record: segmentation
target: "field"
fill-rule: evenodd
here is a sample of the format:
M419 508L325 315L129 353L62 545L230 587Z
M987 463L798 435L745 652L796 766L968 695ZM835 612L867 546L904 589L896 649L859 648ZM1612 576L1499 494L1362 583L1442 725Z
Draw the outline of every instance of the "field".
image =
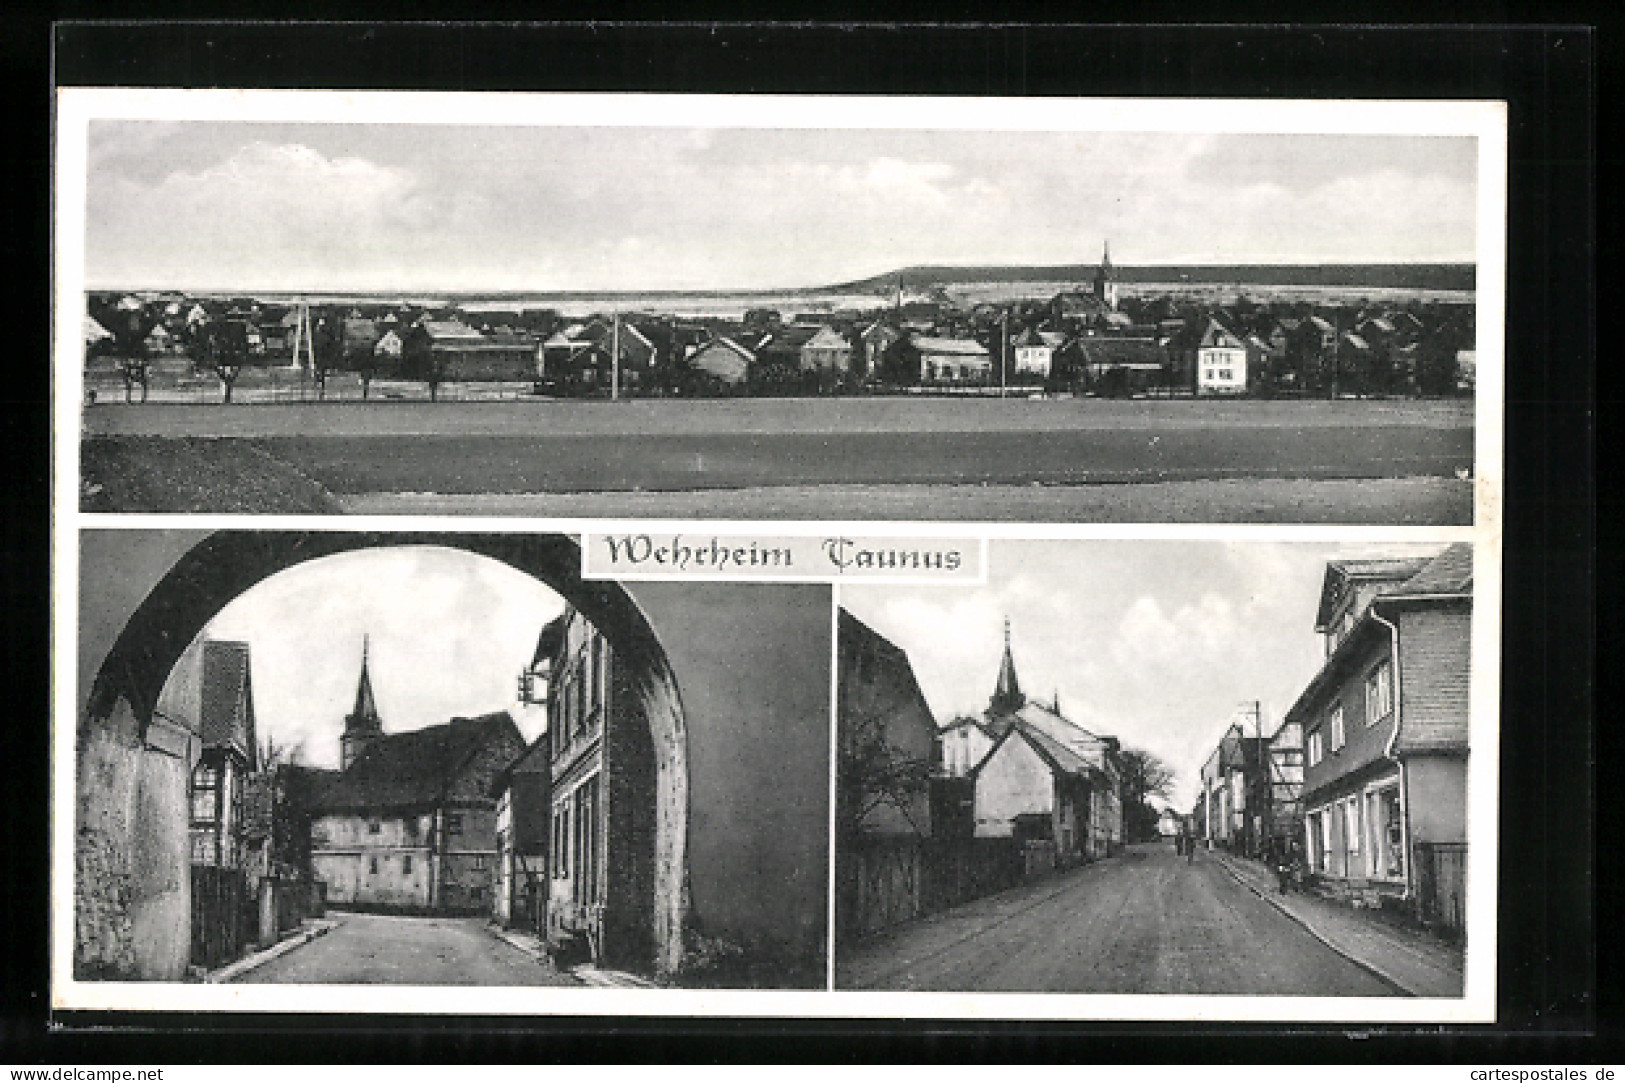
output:
M85 409L85 474L103 510L306 510L282 506L243 507L244 464L259 463L291 479L306 479L346 509L370 511L483 511L489 514L672 514L737 517L1187 521L1177 510L1187 502L1212 521L1470 522L1474 436L1470 401L1244 401L962 400L889 398L804 400L201 405L100 403ZM197 465L185 471L189 494L162 507L164 484L149 480L172 460L204 463L230 449L233 469L211 496ZM271 506L286 485L267 485Z

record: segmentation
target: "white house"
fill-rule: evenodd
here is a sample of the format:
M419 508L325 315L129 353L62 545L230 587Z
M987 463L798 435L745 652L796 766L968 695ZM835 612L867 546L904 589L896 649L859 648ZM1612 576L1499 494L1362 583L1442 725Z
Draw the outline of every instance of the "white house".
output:
M916 336L912 341L919 354L921 383L985 383L991 374L992 362L987 349L973 340L922 336Z
M1247 347L1238 337L1211 317L1197 349L1197 393L1218 394L1232 394L1244 392L1247 386Z
M1053 370L1055 354L1065 342L1065 336L1058 332L1027 330L1011 341L1014 377L1033 376L1046 380Z

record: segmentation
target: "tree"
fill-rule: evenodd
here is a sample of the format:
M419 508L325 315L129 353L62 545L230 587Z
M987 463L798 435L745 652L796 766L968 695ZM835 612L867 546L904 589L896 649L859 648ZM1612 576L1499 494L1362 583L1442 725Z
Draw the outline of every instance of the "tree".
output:
M234 384L240 375L249 353L246 322L239 320L223 320L209 323L200 329L204 337L207 361L222 383L224 403L231 403Z
M120 369L124 384L127 402L132 400L135 386L141 387L141 400L146 402L148 387L150 363L147 337L159 321L144 309L124 308L108 306L98 313L93 313L101 324L112 336L112 349L120 360Z
M1175 773L1160 757L1148 751L1129 748L1120 753L1125 834L1128 841L1143 841L1156 837L1160 812L1149 800L1154 797L1170 802Z
M334 314L328 313L319 317L312 329L312 355L313 377L317 386L319 398L325 398L325 385L329 373L341 367L344 349L344 331L343 320Z

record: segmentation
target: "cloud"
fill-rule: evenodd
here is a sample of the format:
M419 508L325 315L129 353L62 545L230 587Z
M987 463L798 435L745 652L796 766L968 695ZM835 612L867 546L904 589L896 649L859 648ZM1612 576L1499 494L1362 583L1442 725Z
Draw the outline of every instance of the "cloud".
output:
M240 276L242 268L304 268L399 260L403 235L436 228L438 211L411 172L356 157L330 157L305 145L250 142L222 161L200 169L172 171L153 183L119 173L91 177L87 223L87 264L92 277L118 275L174 281L177 275L195 275L203 279Z

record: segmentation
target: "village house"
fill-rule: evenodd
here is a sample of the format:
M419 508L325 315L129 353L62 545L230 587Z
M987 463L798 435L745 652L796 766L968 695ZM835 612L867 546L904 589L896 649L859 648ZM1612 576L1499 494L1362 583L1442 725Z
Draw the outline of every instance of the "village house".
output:
M1029 328L1009 341L1012 357L1012 376L1019 381L1024 377L1036 377L1040 382L1049 380L1055 367L1056 353L1065 344L1066 336L1062 333Z
M248 777L258 769L256 728L249 644L240 642L208 640L203 643L199 727L202 751L191 773L191 864L234 869L244 866L243 800Z
M992 361L988 349L973 340L961 338L946 338L919 335L911 337L911 344L918 354L920 383L945 385L988 384L992 373Z
M496 801L496 861L493 900L493 918L502 925L545 934L547 893L549 884L548 843L551 821L550 779L551 773L551 749L545 732L493 779L491 792Z
M1197 390L1198 394L1237 394L1245 392L1248 386L1248 352L1245 343L1216 319L1210 317L1196 351Z
M1288 856L1300 853L1303 836L1303 736L1301 723L1295 720L1283 720L1267 744L1266 753L1269 772L1269 845L1275 855Z
M893 356L896 348L904 338L903 333L896 327L886 322L877 320L862 330L859 336L865 376L872 381L885 379L894 372Z
M551 810L546 851L550 856L550 881L545 905L547 936L566 957L582 955L599 965L644 972L655 969L657 948L655 874L658 824L655 757L649 725L629 684L629 670L607 638L573 607L544 627L537 643L535 674L546 682L548 782Z
M855 834L932 836L933 823L929 788L937 737L935 720L919 688L906 653L843 609L839 614L837 639L839 778L837 825L844 838Z
M845 336L830 326L823 325L801 346L801 366L804 371L843 375L852 369L853 353L852 346Z
M1315 626L1324 639L1326 660L1285 718L1302 726L1305 750L1303 788L1307 859L1312 872L1332 891L1373 905L1390 899L1450 928L1462 928L1466 865L1469 648L1473 577L1471 545L1461 542L1430 559L1341 560L1328 563Z
M526 336L487 336L457 320L434 320L424 319L408 330L403 341L403 356L410 376L421 377L432 370L448 381L509 381L532 380L535 374L536 345Z
M1142 393L1170 382L1169 354L1155 339L1134 337L1081 336L1068 343L1061 354L1064 368L1078 387L1102 395L1113 396Z
M341 767L339 771L310 769L304 791L310 823L312 875L325 885L327 901L335 905L455 913L482 913L490 910L494 878L496 801L490 796L491 781L525 746L510 715L500 712L405 732L386 733L375 701L365 647L354 705L341 736Z
M1124 841L1118 740L1092 734L1062 716L1057 702L1047 706L1027 698L1021 690L1013 662L1007 624L1005 648L996 685L985 716L1000 735L982 761L972 770L975 832L977 837L1011 837L1050 845L1053 864L1063 866L1116 853Z

